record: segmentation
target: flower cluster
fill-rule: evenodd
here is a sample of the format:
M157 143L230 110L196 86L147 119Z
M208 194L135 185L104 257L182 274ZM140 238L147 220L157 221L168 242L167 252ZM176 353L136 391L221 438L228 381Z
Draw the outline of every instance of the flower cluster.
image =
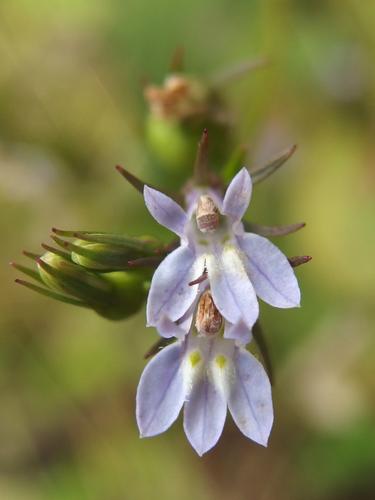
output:
M276 307L285 308L300 306L300 291L291 264L275 245L261 235L245 232L241 220L249 205L252 188L251 176L244 167L230 183L223 198L219 191L209 188L196 187L186 193L186 212L173 199L145 185L144 192L146 206L156 220L180 237L180 245L166 257L154 273L147 303L147 326L155 326L162 337L175 337L177 342L158 353L145 369L139 385L137 397L137 420L142 436L153 436L166 430L174 422L184 404L184 429L189 440L200 456L214 446L221 435L228 407L236 424L246 436L263 445L267 443L273 420L273 414L270 385L267 375L261 364L245 349L251 338L251 330L259 315L258 297Z
M260 61L242 64L211 79L210 85L182 74L178 67L161 88L150 84L144 91L151 109L145 123L146 138L153 157L153 167L159 163L172 186L191 167L197 136L203 127L209 125L215 157L209 163L207 151L208 137L206 128L198 147L194 175L184 188L184 209L169 196L144 183L122 167L116 167L122 176L144 196L145 204L154 219L179 237L168 245L147 236L135 237L95 231L66 231L53 228L52 238L58 247L42 244L45 253L23 252L35 263L35 269L12 262L15 268L30 277L34 282L17 279L18 283L41 294L72 305L89 308L109 320L125 319L136 313L147 300L147 325L157 330L161 340L148 352L147 357L154 355L142 374L137 393L136 410L137 422L142 437L154 436L168 430L184 407L184 427L188 440L200 456L216 444L222 432L228 408L241 433L263 446L267 445L273 422L273 409L269 376L270 368L266 350L259 334L259 298L272 306L280 308L299 307L300 293L293 267L311 260L308 256L288 258L266 237L287 234L303 227L303 223L277 227L268 227L242 221L250 201L253 186L275 172L295 152L295 145L250 174L247 168L240 169L244 155L242 148L234 151L224 166L221 159L232 149L232 125L219 91L224 82L265 63ZM249 346L253 337L268 370L250 352ZM213 164L222 166L221 170L213 168Z

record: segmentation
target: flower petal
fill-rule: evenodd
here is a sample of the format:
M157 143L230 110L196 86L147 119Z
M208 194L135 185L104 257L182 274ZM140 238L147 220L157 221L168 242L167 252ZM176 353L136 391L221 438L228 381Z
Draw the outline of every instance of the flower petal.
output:
M157 330L160 335L165 338L172 338L170 337L183 338L187 333L187 331L179 326L176 322L170 320L167 316L163 315L156 325Z
M238 349L234 357L234 361L236 368L236 373L235 382L232 386L228 401L228 406L235 423L243 434L254 441L266 447L273 422L273 409L270 383L267 375L261 363L252 355L244 349Z
M220 391L211 382L206 374L194 383L192 391L189 395L184 408L184 427L185 433L189 441L198 454L201 456L215 445L220 437L224 426L227 409L226 401Z
M251 233L245 233L243 236L238 238L239 244L246 255L247 259L247 269L252 283L258 296L266 302L276 307L283 308L297 307L300 303L300 292L297 280L293 270L284 254L273 244L267 239L261 236Z
M149 211L159 224L163 225L181 237L183 236L186 223L187 223L187 217L184 211L174 200L162 193L147 186L144 186L144 197L146 205Z
M241 314L231 292L230 288L227 286L225 276L221 268L219 259L214 254L206 254L206 265L213 298L216 306L224 318L232 323L237 323L241 318Z
M158 267L153 276L147 302L147 319L148 325L156 326L160 320L162 316L167 316L171 321L175 321L182 317L193 302L197 294L198 285L189 286L189 282L202 272L203 268L198 270L197 268L201 265L199 259L196 260L194 252L187 246L181 246L168 255Z
M240 345L244 345L248 344L251 340L252 336L252 332L244 322L241 319L238 323L233 324L227 321L225 324L224 334L224 338L233 340L237 341Z
M232 180L227 189L224 197L222 209L223 213L230 216L236 221L241 219L246 211L250 201L252 189L252 184L250 175L247 169L243 167Z
M221 252L220 248L215 248L215 255L210 255L206 256L206 264L211 287L212 294L215 304L225 319L234 324L239 322L241 318L250 330L258 317L259 309L257 298L239 254L237 248L230 244L227 244Z
M185 399L184 382L181 367L181 363L183 355L184 344L177 342L161 350L147 365L142 374L138 387L136 401L136 417L141 437L150 437L161 433L168 429L177 418Z

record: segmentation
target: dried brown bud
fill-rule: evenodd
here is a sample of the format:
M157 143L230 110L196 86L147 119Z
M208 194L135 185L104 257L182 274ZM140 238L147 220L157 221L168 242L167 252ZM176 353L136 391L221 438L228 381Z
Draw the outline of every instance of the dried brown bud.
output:
M198 304L195 323L196 328L199 334L209 335L214 335L219 332L222 324L222 317L215 304L212 297L210 292L206 291L201 296Z
M214 232L218 227L220 222L220 218L218 209L211 198L206 195L202 195L199 199L197 208L196 213L196 219L197 225L200 231L204 233L210 232Z
M151 114L163 119L173 119L182 120L190 116L206 112L206 91L199 82L180 75L169 75L162 86L150 85L145 88L144 95L150 106Z

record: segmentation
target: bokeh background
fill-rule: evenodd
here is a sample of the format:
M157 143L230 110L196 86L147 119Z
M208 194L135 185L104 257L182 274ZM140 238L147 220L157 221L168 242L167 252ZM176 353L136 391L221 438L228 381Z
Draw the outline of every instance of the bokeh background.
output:
M106 500L161 498L165 500L184 499L328 500L373 499L375 488L374 267L375 151L375 3L352 0L268 0L262 1L192 0L185 2L134 0L2 0L0 6L0 223L1 238L0 391L0 498L7 500L71 499ZM144 128L147 106L143 97L144 81L163 82L175 47L185 47L187 70L203 79L243 59L267 55L270 65L224 87L222 92L237 121L236 142L249 144L249 165L257 165L294 142L299 150L282 170L255 188L248 219L265 224L307 221L306 229L275 242L289 255L312 254L313 262L296 269L304 296L300 310L278 310L262 306L263 323L276 374L274 397L276 418L268 450L247 441L228 418L222 439L213 451L200 460L187 443L179 420L166 435L140 441L134 416L136 385L144 365L143 354L156 338L154 330L145 328L145 310L123 322L108 322L92 312L59 304L13 284L17 273L6 265L11 260L22 262L21 249L39 251L41 241L47 241L51 227L115 231L169 237L151 220L139 197L114 170L114 164L121 163L146 180L154 176L152 157L145 143Z

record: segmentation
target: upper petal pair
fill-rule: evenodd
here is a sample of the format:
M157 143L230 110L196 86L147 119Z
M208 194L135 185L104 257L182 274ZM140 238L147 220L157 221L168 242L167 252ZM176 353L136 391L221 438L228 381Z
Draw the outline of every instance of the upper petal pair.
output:
M144 188L144 197L147 208L153 217L162 225L166 227L181 237L183 237L188 218L186 212L172 199L166 195L146 185ZM231 217L233 221L239 221L243 216L249 204L251 196L252 188L251 178L249 173L245 167L238 172L229 185L226 191L222 205L222 213Z

